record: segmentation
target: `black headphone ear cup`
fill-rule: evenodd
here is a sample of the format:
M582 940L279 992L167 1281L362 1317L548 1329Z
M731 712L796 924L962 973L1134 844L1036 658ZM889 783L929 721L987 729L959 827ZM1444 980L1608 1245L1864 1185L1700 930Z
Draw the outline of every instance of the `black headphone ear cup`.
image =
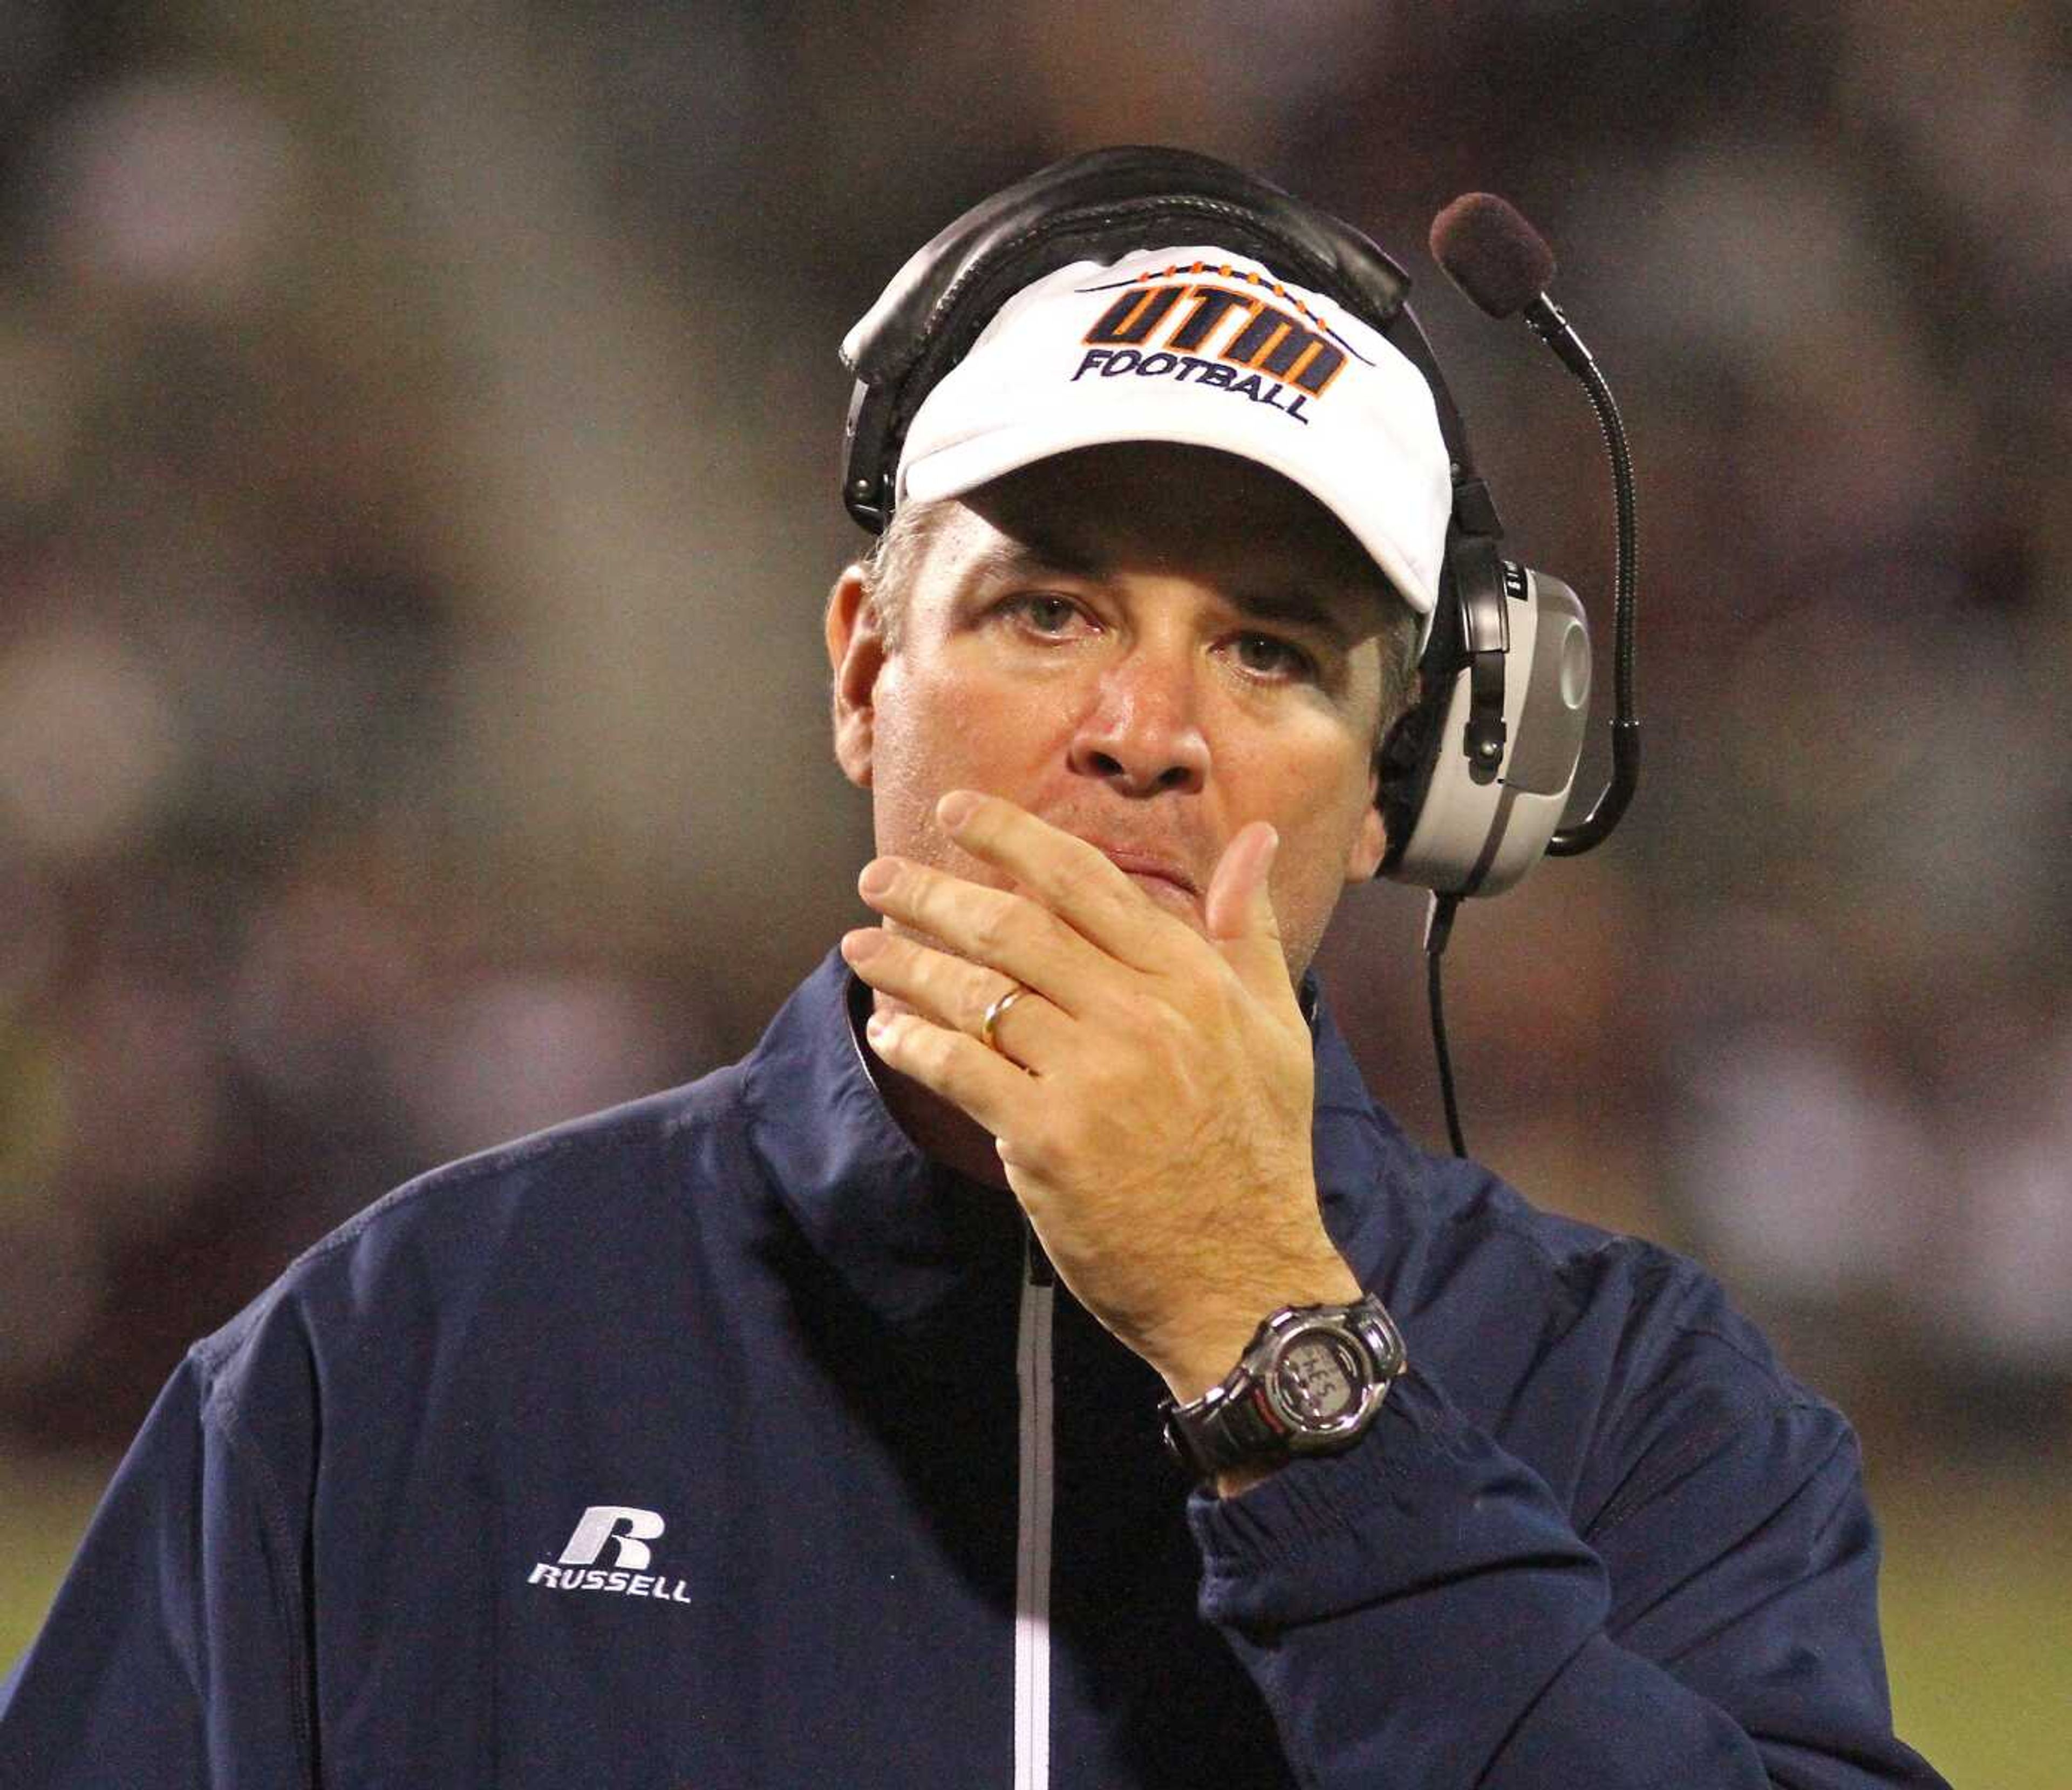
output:
M1410 700L1385 732L1375 751L1376 804L1383 817L1388 850L1375 875L1389 876L1412 834L1431 774L1435 733L1444 715L1445 704L1434 697L1446 688L1446 680L1420 667Z

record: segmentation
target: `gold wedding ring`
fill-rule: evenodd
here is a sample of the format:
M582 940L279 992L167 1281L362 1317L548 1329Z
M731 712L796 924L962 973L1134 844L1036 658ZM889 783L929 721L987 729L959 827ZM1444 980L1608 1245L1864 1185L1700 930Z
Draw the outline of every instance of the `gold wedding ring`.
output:
M1000 1020L1011 1006L1029 991L1022 985L1016 983L989 1005L984 1013L980 1034L980 1041L989 1048L998 1052L1000 1048L996 1040L996 1028Z

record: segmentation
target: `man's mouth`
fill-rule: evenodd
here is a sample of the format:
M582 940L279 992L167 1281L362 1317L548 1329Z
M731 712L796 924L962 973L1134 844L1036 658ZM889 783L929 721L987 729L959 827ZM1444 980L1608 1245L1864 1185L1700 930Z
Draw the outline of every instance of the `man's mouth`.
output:
M1145 891L1164 904L1192 913L1198 911L1198 891L1187 871L1177 863L1154 854L1108 846L1097 842L1090 842Z

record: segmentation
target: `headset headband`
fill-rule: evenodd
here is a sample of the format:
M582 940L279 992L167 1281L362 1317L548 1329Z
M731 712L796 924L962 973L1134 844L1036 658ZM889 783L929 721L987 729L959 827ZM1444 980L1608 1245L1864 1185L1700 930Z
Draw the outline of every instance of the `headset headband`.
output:
M1327 294L1374 328L1410 360L1429 386L1453 470L1455 529L1493 539L1502 531L1486 488L1474 475L1464 426L1430 348L1406 302L1410 282L1404 270L1365 235L1268 182L1205 155L1163 147L1119 147L1096 150L1057 163L980 202L913 254L843 344L842 358L857 379L849 421L844 496L853 516L874 533L890 521L899 454L908 423L933 385L964 357L999 308L1033 280L1079 259L1106 259L1198 235L1256 257L1284 277Z

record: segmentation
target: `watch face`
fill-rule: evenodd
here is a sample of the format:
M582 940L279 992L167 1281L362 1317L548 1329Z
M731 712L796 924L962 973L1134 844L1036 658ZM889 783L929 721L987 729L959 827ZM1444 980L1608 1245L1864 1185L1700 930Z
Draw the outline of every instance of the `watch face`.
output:
M1353 1338L1338 1329L1320 1327L1298 1332L1280 1352L1272 1366L1269 1389L1272 1401L1286 1418L1302 1430L1327 1430L1359 1414L1369 1376L1363 1353Z

